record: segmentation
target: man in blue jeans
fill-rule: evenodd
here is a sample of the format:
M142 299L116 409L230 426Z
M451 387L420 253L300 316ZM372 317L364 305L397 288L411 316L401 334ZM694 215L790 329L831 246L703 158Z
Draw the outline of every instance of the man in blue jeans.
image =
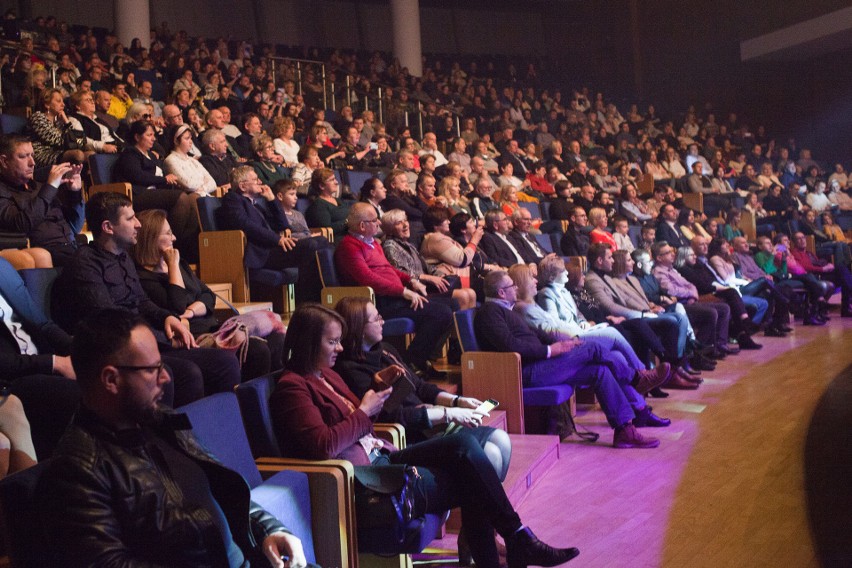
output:
M580 386L592 386L610 425L614 429L613 446L617 448L653 448L659 446L659 440L642 436L636 429L637 425L658 426L667 425L667 421L653 415L638 390L646 391L659 384L644 382L619 352L604 350L597 342L574 339L547 344L526 323L522 316L512 311L517 295L517 287L505 271L493 271L486 276L484 286L486 301L477 313L474 322L475 332L483 351L517 352L521 355L524 386L537 387L565 384Z

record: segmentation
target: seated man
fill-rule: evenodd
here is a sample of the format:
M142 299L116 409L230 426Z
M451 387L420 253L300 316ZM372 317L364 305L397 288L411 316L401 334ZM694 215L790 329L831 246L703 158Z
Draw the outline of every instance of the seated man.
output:
M521 355L524 387L537 387L567 384L592 387L610 426L614 429L613 446L617 448L651 448L659 446L659 440L642 436L636 428L637 411L653 416L635 386L641 386L643 391L659 385L639 383L640 375L631 368L622 354L616 351L606 352L599 344L578 339L569 339L547 344L526 323L523 316L513 311L517 297L518 287L505 271L492 271L486 276L484 286L486 300L475 316L474 325L476 336L484 351L517 352Z
M704 210L708 217L713 217L721 211L726 210L734 205L734 194L732 191L727 194L720 193L719 189L713 185L709 176L710 171L704 171L704 164L700 161L695 161L692 165L693 172L687 179L690 192L704 194Z
M208 128L202 136L201 149L203 154L199 160L201 164L213 178L218 187L226 190L230 188L230 175L233 169L239 165L228 152L228 145L226 137L222 131L214 128Z
M480 244L481 249L493 263L505 267L509 267L515 264L523 264L527 263L515 245L509 239L510 223L504 212L499 209L488 211L485 216L485 231Z
M672 204L666 204L661 208L660 217L656 229L656 240L666 242L675 250L683 246L689 246L690 242L683 233L677 223L679 212Z
M35 163L32 143L25 137L13 134L0 137L0 231L25 233L32 246L44 248L49 252L54 266L64 266L71 260L77 247L76 236L82 229L84 218L84 208L82 194L81 166L64 163L52 166L45 184L33 180Z
M475 219L484 219L486 212L493 210L500 210L500 205L491 198L494 191L494 184L488 176L481 176L476 182L470 200L470 208L472 215Z
M574 207L570 218L570 222L565 232L560 241L560 247L564 256L586 256L590 245L590 229L588 225L588 217L586 211L583 207L578 205Z
M221 216L223 228L227 230L241 230L246 234L245 263L248 269L265 268L275 270L298 267L299 273L295 291L296 302L317 301L322 287L316 262L315 251L330 245L324 237L309 238L296 240L283 234L290 227L281 204L270 187L261 183L255 170L250 166L239 166L232 171L230 184L231 189L222 199Z
M687 317L677 313L667 313L664 308L649 301L635 277L630 276L632 260L623 250L618 252L628 258L629 264L625 265L621 274L616 274L614 270L615 265L611 248L606 243L598 243L590 246L587 256L589 269L585 281L585 289L608 314L629 319L638 319L649 320L648 324L660 339L665 349L665 360L672 364L674 374L688 383L698 383L701 379L695 379L684 369L688 324Z
M348 233L338 245L334 255L336 268L341 281L344 285L371 286L376 294L376 307L385 319L404 317L415 321L415 338L410 344L406 353L407 361L419 374L429 376L437 374L429 366L429 359L449 331L452 324L452 309L445 303L428 300L426 288L419 280L411 278L408 274L392 267L386 258L383 249L374 238L379 229L379 220L375 209L368 203L361 202L353 205L347 219Z
M769 275L764 272L757 264L751 254L749 243L744 237L739 236L733 238L731 242L732 258L739 275L751 281L741 292L747 295L759 295L768 301L773 314L773 321L764 333L768 336L782 336L793 329L788 326L790 311L790 301Z
M533 223L532 215L528 209L520 208L512 214L512 223L513 227L508 236L509 240L515 247L521 255L526 263L531 264L536 264L548 254L538 243L534 236L529 233Z
M20 398L31 425L32 435L37 457L47 459L58 441L74 413L79 402L79 392L70 359L71 337L54 323L48 319L34 303L20 276L7 261L0 259L0 312L3 322L0 326L0 376L10 387L10 393Z
M717 276L707 263L707 239L699 236L693 238L692 247L683 247L678 251L677 264L677 270L686 280L695 286L699 294L703 296L711 294L728 305L731 312L730 330L735 337L740 348L756 350L763 348L751 338L751 331L757 328L750 319L742 298L735 289L725 285L718 280ZM681 251L685 251L684 263L680 263ZM698 259L703 258L703 262Z
M835 283L841 287L841 317L852 317L852 281L852 275L848 267L834 264L819 258L814 254L807 250L807 239L803 232L796 232L793 236L793 244L791 253L797 263L808 273L813 275L822 274L830 276ZM827 319L824 311L821 315Z
M159 345L163 358L174 372L175 384L174 404L178 406L197 400L207 394L232 390L240 381L239 363L234 354L223 350L198 348L189 330L175 315L153 303L143 292L133 261L127 251L136 243L139 224L129 198L117 193L101 192L92 196L86 204L86 220L94 238L93 242L80 248L53 286L52 306L57 323L67 331L73 330L77 323L88 315L105 308L119 307L141 315L157 330Z
M51 564L89 566L111 561L126 565L217 566L282 565L282 554L290 557L290 566L306 566L301 540L286 531L282 524L250 499L249 485L239 474L224 467L193 438L187 416L170 413L158 405L168 380L155 336L142 319L122 310L108 309L83 320L72 346L72 358L82 396L82 405L36 489L37 509L47 532L55 536Z
M262 133L262 127L260 119L258 115L254 113L246 113L243 117L243 130L241 134L233 140L233 147L240 156L248 160L254 157L251 146L252 140Z
M706 345L711 345L715 348L708 355L713 359L721 359L738 351L728 346L731 311L727 304L721 301L711 294L704 296L700 295L696 287L685 278L674 268L675 250L663 240L652 245L650 253L640 248L634 254L641 250L643 271L647 266L644 259L646 254L653 259L652 276L659 284L660 289L666 294L674 297L685 306L687 313L702 335L699 339ZM710 336L703 335L706 331L713 331ZM641 266L638 259L637 266ZM707 322L704 326L700 322Z

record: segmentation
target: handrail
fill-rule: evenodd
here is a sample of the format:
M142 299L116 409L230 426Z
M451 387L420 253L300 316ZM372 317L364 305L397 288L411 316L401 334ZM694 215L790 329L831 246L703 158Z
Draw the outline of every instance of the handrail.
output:
M379 122L384 122L384 103L383 90L389 88L397 88L388 84L370 81L371 86L376 87L376 92L364 91L352 85L352 78L357 82L364 78L364 75L353 74L341 67L331 68L331 72L342 73L345 80L345 93L347 106L352 106L352 94L363 95L364 110L370 110L370 101L374 100ZM323 106L336 112L337 99L334 95L336 90L334 82L329 84L327 64L321 61L283 56L268 56L268 59L275 61L296 63L296 82L297 92L302 96L302 63L319 66L322 80ZM462 113L454 107L431 102L440 110L451 114L455 118L457 135L461 134L460 122ZM421 140L424 134L423 121L423 100L413 99L412 104L416 102L419 134ZM410 110L404 109L405 125L410 128L411 124ZM279 87L276 77L275 65L271 65L272 81Z

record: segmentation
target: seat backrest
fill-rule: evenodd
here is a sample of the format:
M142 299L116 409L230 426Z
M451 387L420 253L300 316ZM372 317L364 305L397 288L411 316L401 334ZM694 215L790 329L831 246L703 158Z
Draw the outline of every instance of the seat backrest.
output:
M238 400L246 433L252 453L255 458L268 457L281 457L280 447L273 426L269 406L269 401L280 373L275 372L239 384L235 390Z
M214 197L200 197L196 200L200 225L202 231L214 231L218 230L217 213L221 206L221 199Z
M23 117L9 114L0 114L0 130L4 134L22 134L26 128L27 124L27 119Z
M320 275L323 287L334 287L340 285L334 262L334 251L330 248L316 250L316 256Z
M540 247L547 253L554 253L553 245L550 234L536 234L535 238Z
M252 489L261 484L262 479L252 456L248 440L244 429L237 397L233 392L223 392L211 395L181 407L176 410L187 414L193 427L193 433L205 448L227 467L241 474Z
M525 202L519 201L518 204L521 208L527 209L530 213L533 219L541 219L542 217L541 211L538 203L532 202Z
M374 174L370 172L351 170L347 170L345 173L346 181L352 194L358 198L360 197L360 191L365 182L373 176Z
M539 203L539 208L540 206L542 220L546 221L550 221L549 209L550 211L550 201L544 200Z
M43 314L50 318L51 314L51 295L53 286L61 271L59 268L34 268L20 270L19 273L35 305L41 310Z
M42 531L42 522L38 515L33 502L37 484L49 462L45 461L6 477L0 481L0 525L5 545L5 552L10 557L12 566L19 568L36 568L49 565L49 560L45 558L47 549Z
M301 196L297 197L296 210L304 215L311 203L311 201L308 197Z
M113 170L118 160L118 154L109 154L97 153L89 156L89 164L92 180L95 185L109 184L114 182L113 175Z
M458 338L463 352L474 351L479 351L480 349L475 333L474 326L475 308L454 312L454 317Z

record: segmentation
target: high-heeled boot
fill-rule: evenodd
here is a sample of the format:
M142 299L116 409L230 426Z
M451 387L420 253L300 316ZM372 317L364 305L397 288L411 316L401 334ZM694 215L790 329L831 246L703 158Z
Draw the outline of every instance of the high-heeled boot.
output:
M568 548L560 549L554 548L540 541L529 528L525 527L506 539L507 558L508 568L525 568L530 565L546 567L557 566L567 562L579 555L579 550L575 548Z

